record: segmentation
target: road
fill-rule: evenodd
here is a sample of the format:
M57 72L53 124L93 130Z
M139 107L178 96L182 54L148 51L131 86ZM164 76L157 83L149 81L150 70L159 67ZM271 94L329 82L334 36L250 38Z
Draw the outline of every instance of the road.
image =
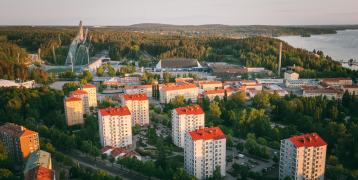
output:
M112 164L99 160L96 161L91 158L86 156L82 156L75 153L67 153L65 154L74 160L74 161L79 163L81 165L92 169L105 171L106 172L110 175L115 176L119 176L124 179L127 180L147 179L148 179L150 178L143 175L133 171L130 171L126 169L119 167L119 165L115 164L112 167ZM157 179L152 177L150 179L155 179L153 180Z

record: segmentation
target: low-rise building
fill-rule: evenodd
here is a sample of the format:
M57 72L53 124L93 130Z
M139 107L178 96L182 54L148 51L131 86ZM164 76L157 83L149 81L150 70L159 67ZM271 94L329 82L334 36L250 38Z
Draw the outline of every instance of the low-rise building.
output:
M11 158L20 163L24 163L31 153L36 151L40 149L39 142L39 138L38 133L27 129L25 127L11 123L7 123L1 126L0 127L0 139L3 143L7 152Z
M197 81L196 83L199 88L205 91L207 90L211 90L222 89L223 87L223 85L221 81L214 81L208 80L204 80L202 81Z
M15 87L19 88L20 87L29 88L33 88L35 84L35 81L33 80L28 81L24 82L19 82L19 83L12 80L10 80L0 79L0 87Z
M327 144L317 133L313 133L301 135L291 137L281 141L280 154L279 177L280 180L283 180L287 177L298 180L311 179L324 180L325 167L326 155Z
M89 107L97 107L97 90L96 86L95 86L91 84L87 84L82 87L82 90L86 91L88 93L88 97Z
M287 80L298 80L299 78L299 74L293 71L289 70L288 72L287 70L284 74L284 79Z
M24 170L24 176L26 180L39 180L41 179L38 179L39 174L40 176L43 174L38 172L38 168L42 168L46 169L46 175L47 173L48 172L53 172L47 174L44 179L52 180L54 177L54 172L52 168L52 165L51 154L47 152L42 150L38 150L38 151L31 153L26 162L26 164Z
M176 98L178 96L183 96L185 100L192 100L190 101L195 102L197 101L197 97L199 93L199 91L195 84L184 83L180 83L176 84L168 83L169 84L165 84L159 87L160 95L160 103L168 103L172 100Z
M199 69L203 68L203 67L199 62L197 59L193 59L177 58L171 58L169 59L161 59L157 64L155 67L155 71L185 71Z
M64 105L66 120L66 124L69 126L77 125L85 123L84 122L83 117L84 111L83 106L83 102L81 98L71 96L69 97L65 97L64 101Z
M106 146L119 147L126 147L132 145L132 121L131 114L127 106L122 107L118 107L112 108L111 107L98 110L98 114L99 132L101 145L104 147Z
M213 90L208 90L203 93L203 96L207 98L211 101L215 99L217 96L220 99L224 99L225 94L226 92L227 97L231 96L233 93L233 89L229 88L225 89L221 89Z
M200 106L198 105L193 105L195 106L191 106L181 107L177 108L172 111L172 136L173 142L176 146L180 147L184 147L185 139L185 135L187 132L202 128L206 125L204 120L205 116L204 112Z
M340 90L335 89L331 88L323 88L312 86L314 87L303 87L302 94L303 97L309 97L324 96L328 99L341 99L343 94L344 93Z
M185 169L187 173L194 176L199 179L206 179L213 176L214 171L219 168L222 176L226 176L226 139L225 135L220 128L216 127L211 128L205 128L189 132L185 140L184 153L184 163Z
M132 121L132 126L138 125L142 126L150 124L149 123L149 102L148 98L146 94L124 94L121 99L123 105L127 106L131 113Z
M337 86L352 85L353 83L351 78L323 78L325 79L321 79L321 84L322 86L326 86L326 87L328 86L333 87Z
M358 95L358 85L343 85L342 90L343 88L344 93L345 92L347 91L349 94L354 95L352 94Z
M290 88L300 88L304 86L317 86L319 83L319 81L315 79L300 79L296 80L286 80L284 81L285 85L285 87Z

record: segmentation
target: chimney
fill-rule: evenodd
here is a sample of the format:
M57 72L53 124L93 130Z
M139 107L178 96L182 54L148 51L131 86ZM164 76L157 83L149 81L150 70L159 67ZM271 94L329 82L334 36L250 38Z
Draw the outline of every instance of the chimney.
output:
M282 54L282 42L280 42L279 52L279 56L278 71L278 76L280 77L281 66Z

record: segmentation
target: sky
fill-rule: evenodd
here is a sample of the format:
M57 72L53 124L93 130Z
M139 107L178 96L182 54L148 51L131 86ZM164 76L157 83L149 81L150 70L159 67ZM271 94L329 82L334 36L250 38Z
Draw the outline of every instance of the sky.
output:
M142 23L159 23L185 25L214 24L239 25L311 25L334 24L358 24L358 0L0 0L0 25L77 25L81 19L85 25L128 25Z

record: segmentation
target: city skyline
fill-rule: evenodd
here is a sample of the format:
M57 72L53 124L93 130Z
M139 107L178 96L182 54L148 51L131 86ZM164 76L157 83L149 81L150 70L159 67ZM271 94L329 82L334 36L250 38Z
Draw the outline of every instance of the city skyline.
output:
M193 2L187 0L170 2L163 0L155 0L151 1L135 0L129 2L110 0L106 0L99 3L93 0L83 1L84 0L72 1L68 0L58 1L50 0L46 1L36 0L24 1L26 0L2 0L0 8L0 25L76 25L79 20L83 20L87 25L110 25L114 26L129 25L141 23L155 23L185 25L217 24L236 25L303 25L346 24L358 24L358 9L355 8L358 4L356 0L346 0L344 4L336 0L317 0L312 2L308 0L295 1L289 0L268 0L264 1L258 0L197 0Z

